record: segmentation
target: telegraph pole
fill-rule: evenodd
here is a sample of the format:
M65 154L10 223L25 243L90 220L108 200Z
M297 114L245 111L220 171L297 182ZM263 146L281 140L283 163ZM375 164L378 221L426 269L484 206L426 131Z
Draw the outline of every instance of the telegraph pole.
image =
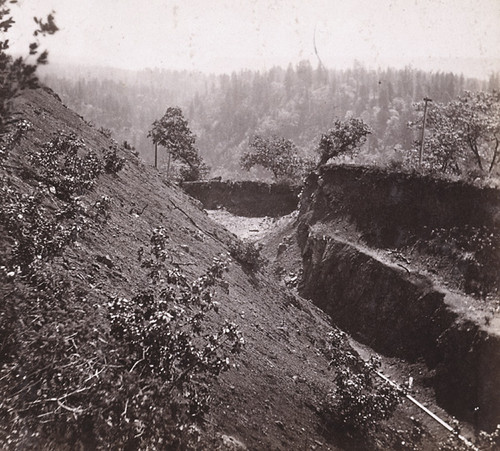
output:
M421 167L424 147L425 133L426 120L427 114L427 110L428 102L432 102L432 99L428 98L429 97L424 97L424 113L422 129L421 138L421 143L419 155L419 167Z

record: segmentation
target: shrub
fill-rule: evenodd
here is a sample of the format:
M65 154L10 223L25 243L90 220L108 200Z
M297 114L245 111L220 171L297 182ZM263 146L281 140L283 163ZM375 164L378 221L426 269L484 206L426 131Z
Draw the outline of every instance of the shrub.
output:
M199 430L192 426L210 407L209 385L211 380L230 366L229 353L238 353L244 343L237 326L227 321L211 326L209 320L218 309L214 291L227 267L223 260L216 258L204 274L191 282L179 269L165 269L167 236L161 227L153 232L149 253L161 276L151 289L140 291L130 299L119 296L109 296L107 303L93 303L88 301L90 287L83 281L77 285L46 263L44 257L22 277L5 266L0 268L0 273L9 292L0 307L0 446L7 448L77 448L100 449L111 446L120 449L154 448L185 449L199 439ZM46 242L32 237L39 246L43 255L49 255ZM11 217L17 216L19 210L13 209ZM28 221L32 216L24 213L23 219Z
M73 133L60 132L52 140L46 143L39 149L32 152L29 159L36 177L45 184L61 199L68 201L75 195L79 195L93 187L97 178L101 174L103 167L102 163L93 150L87 149L85 143Z
M250 242L245 242L238 240L239 241L232 242L230 246L230 255L246 269L255 272L259 270L265 263L265 259L261 255L261 248Z
M100 127L98 131L105 137L107 138L111 138L112 136L112 132L109 128L101 127Z
M104 195L102 195L99 200L94 203L94 207L95 213L94 219L102 218L103 221L107 221L109 217L109 213L111 209L112 197Z
M331 360L330 365L335 371L335 390L329 393L321 408L322 415L329 425L339 427L348 432L356 432L366 436L372 430L383 420L389 419L393 414L403 398L404 392L389 385L385 382L379 381L375 376L381 362L373 358L366 362L357 355L350 347L345 333L337 330L329 335L330 341L329 353Z
M113 174L117 174L121 170L122 170L125 164L125 160L123 157L119 157L117 153L117 146L110 146L108 150L104 154L104 169L106 173Z
M22 119L16 120L12 119L9 125L8 130L7 129L0 134L0 167L2 166L9 156L10 150L14 148L14 146L18 144L27 131L31 130L33 126L28 120Z
M108 305L112 336L120 345L119 349L120 359L127 368L149 381L147 385L155 398L155 408L162 408L166 425L170 419L170 434L163 437L163 446L176 444L184 431L207 412L211 403L208 388L209 381L231 367L227 352L236 353L240 351L243 341L237 326L225 320L218 328L208 326L208 320L210 312L218 312L218 304L214 299L215 293L213 289L227 269L226 261L215 257L212 264L203 275L190 282L179 269L167 269L163 266L167 258L166 244L168 240L164 228L157 228L152 232L150 256L144 260L144 250L140 254L141 265L153 269L151 273L153 284L149 289L141 291L130 300L122 297L110 297ZM146 447L156 442L162 435L149 422L141 421L141 432L140 447ZM148 411L137 408L141 415L148 415ZM121 418L115 418L117 424Z
M55 208L50 208L45 204L41 193L27 194L21 194L4 179L0 191L0 222L13 245L11 249L10 257L5 256L5 264L11 270L25 274L32 272L41 261L49 261L61 253L66 246L75 241L85 226L85 219L82 214L83 208L77 200Z

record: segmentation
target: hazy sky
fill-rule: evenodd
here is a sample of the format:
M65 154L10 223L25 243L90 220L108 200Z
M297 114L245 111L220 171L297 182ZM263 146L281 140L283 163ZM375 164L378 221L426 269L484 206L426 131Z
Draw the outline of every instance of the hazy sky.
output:
M482 58L490 61L472 63L465 69L474 75L500 69L500 0L141 0L20 0L20 6L11 8L18 20L18 33L15 37L16 46L29 39L33 15L43 15L54 10L61 31L46 41L52 60L88 63L126 68L160 67L176 69L191 69L212 72L231 71L243 68L262 69L307 59L317 65L313 42L316 29L316 43L319 55L327 67L344 67L356 59L371 67L401 64L411 64L416 67L434 64L433 69L451 70L453 61L442 67L435 66L435 58ZM457 62L457 71L464 71L463 62ZM492 58L497 58L496 65L491 64Z

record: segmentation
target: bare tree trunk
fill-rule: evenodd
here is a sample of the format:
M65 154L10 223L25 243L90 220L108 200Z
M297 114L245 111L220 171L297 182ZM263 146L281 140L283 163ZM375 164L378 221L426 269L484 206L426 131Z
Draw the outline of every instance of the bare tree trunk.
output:
M425 139L425 131L427 115L428 102L432 101L430 98L426 97L422 100L424 100L424 112L422 128L421 139L421 144L419 154L419 167L421 167L422 163L424 147Z
M499 143L500 145L499 139L495 137L495 145L494 152L491 163L489 169L489 173L491 173L496 163L496 159L498 154Z
M473 142L471 138L468 138L468 142L471 149L476 158L476 160L478 164L480 170L482 171L484 170L479 152L478 148L477 150L477 145Z

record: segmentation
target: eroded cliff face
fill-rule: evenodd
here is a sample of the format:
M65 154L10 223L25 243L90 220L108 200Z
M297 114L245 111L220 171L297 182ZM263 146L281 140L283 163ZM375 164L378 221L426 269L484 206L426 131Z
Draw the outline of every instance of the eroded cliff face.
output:
M307 179L302 197L301 215L309 215L308 220L314 222L319 219L323 221L341 217L346 218L354 225L362 235L367 244L373 247L400 247L419 238L427 239L431 230L440 228L487 227L493 231L500 229L500 189L480 188L460 182L451 182L423 176L400 173L391 173L381 169L350 166L331 166L323 168L319 173L312 173Z
M296 209L298 205L300 188L282 184L271 184L263 182L243 181L224 181L210 180L212 181L186 182L182 184L183 189L202 203L204 208L211 210L220 208L224 208L233 214L250 217L261 217L266 216L277 217L289 214Z
M374 349L387 355L402 357L411 361L423 360L433 372L432 382L439 402L453 414L484 429L493 429L500 420L500 393L497 382L500 371L500 316L486 305L495 305L494 300L480 301L455 290L450 290L438 283L439 267L436 276L412 263L412 257L402 252L426 238L432 229L479 228L497 229L500 209L498 192L461 185L360 168L330 167L310 176L302 195L298 226L298 239L302 254L304 274L300 294L311 299L331 316L334 322ZM401 259L390 258L396 252ZM421 255L426 249L421 246Z

